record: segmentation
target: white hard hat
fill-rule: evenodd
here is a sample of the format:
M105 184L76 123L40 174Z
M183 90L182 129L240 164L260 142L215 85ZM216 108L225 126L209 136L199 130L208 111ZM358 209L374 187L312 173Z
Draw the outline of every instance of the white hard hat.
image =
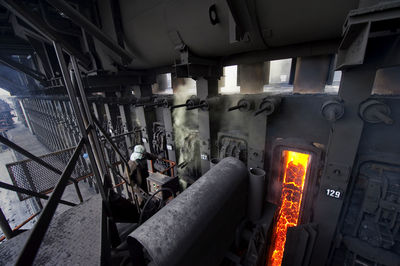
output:
M136 145L134 148L134 152L131 154L130 159L132 161L134 161L138 159L143 159L146 152L145 147L142 145Z

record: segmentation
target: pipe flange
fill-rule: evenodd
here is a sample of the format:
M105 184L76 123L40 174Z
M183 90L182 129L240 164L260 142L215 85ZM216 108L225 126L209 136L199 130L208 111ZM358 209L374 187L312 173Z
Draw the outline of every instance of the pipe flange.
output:
M324 102L321 108L321 115L327 120L331 122L334 122L340 119L344 114L344 107L343 103L337 100L331 100Z
M390 107L384 103L376 100L368 100L360 104L359 113L360 117L366 122L371 123L380 123L382 122L389 125L393 123L393 119L390 117L391 111Z
M195 106L199 104L200 103L200 99L196 98L198 97L192 96L191 95L190 100L189 98L186 102L187 108Z

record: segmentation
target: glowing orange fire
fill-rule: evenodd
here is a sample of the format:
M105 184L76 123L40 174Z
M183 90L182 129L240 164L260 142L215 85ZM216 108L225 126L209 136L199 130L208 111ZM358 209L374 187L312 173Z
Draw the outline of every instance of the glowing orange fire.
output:
M268 265L276 266L281 265L283 256L286 239L286 235L288 227L296 226L298 222L302 197L308 165L311 156L308 154L285 150L283 151L284 159L284 165L285 167L282 185L282 189L280 201L279 217L274 229L272 249L272 253Z

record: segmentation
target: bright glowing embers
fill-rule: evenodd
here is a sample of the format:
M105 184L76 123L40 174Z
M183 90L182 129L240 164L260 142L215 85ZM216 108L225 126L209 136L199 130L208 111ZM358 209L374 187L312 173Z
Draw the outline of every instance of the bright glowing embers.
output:
M287 150L283 150L283 166L285 167L283 173L282 190L280 198L280 206L278 219L274 228L270 256L267 265L281 265L283 256L286 239L286 235L288 227L296 226L298 222L306 175L310 162L310 155L308 154L291 151Z

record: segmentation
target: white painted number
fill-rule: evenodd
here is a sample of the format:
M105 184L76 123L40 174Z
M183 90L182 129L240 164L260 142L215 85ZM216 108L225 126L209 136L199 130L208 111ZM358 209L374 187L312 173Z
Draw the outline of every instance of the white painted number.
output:
M332 189L328 189L326 190L327 192L327 196L336 198L340 198L341 194L341 193L342 192L338 191Z

